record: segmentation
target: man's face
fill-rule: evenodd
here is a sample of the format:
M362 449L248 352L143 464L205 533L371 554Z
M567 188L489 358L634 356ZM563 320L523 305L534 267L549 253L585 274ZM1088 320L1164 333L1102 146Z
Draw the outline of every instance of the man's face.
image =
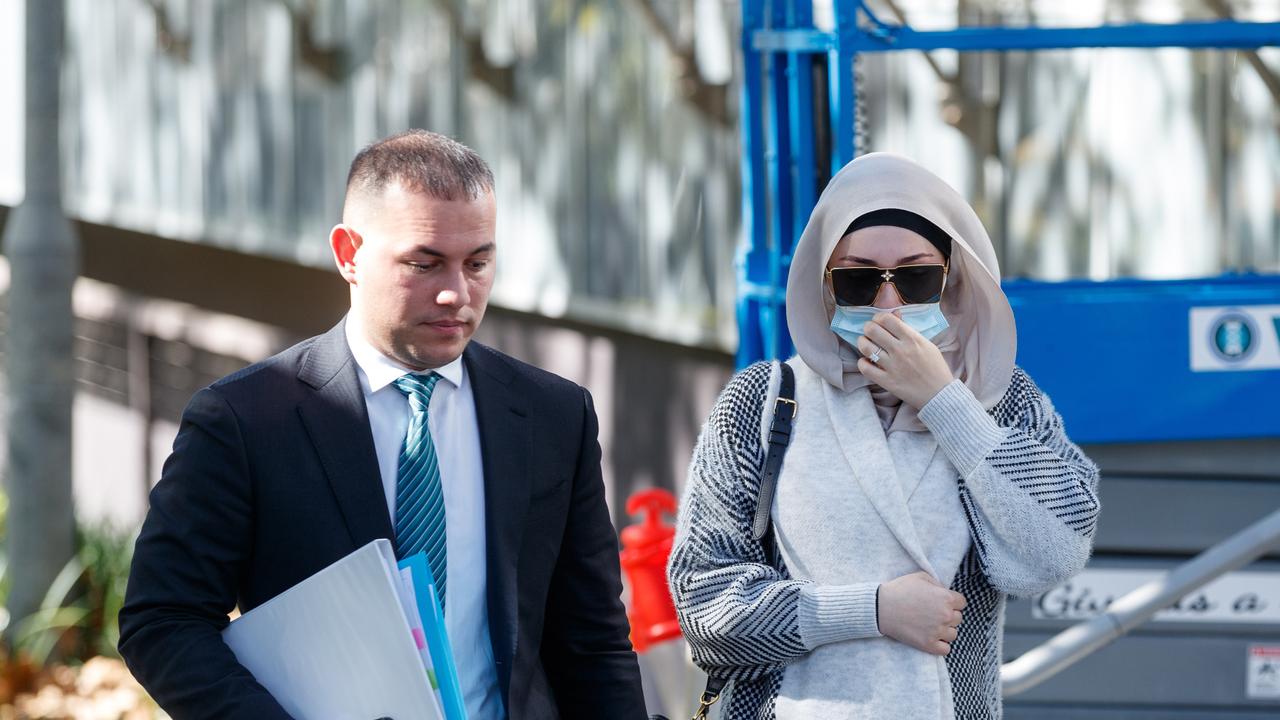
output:
M495 203L491 192L476 200L447 201L392 185L378 197L365 200L330 236L338 267L351 286L352 312L358 314L368 341L387 356L415 370L440 367L459 357L483 317L495 275Z

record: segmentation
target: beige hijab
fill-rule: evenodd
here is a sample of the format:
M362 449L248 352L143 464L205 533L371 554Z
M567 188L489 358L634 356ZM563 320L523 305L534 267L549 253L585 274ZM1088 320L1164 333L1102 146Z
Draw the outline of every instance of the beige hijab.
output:
M1000 272L992 243L975 212L958 193L937 176L907 158L889 153L872 153L857 158L841 169L825 188L793 253L786 294L787 321L797 352L806 365L832 385L847 392L870 385L855 366L860 354L829 329L835 303L824 283L824 272L830 255L852 221L870 211L893 208L911 211L933 222L953 239L949 276L940 308L951 326L934 338L955 377L962 381L988 410L1002 398L1010 383L1016 355L1016 329L1011 308L999 285ZM914 408L901 403L886 430L926 431ZM873 387L878 406L883 404L884 393Z

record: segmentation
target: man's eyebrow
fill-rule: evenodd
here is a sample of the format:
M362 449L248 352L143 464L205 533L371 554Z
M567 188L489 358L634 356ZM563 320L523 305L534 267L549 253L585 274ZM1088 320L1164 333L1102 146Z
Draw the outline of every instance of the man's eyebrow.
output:
M426 246L415 246L414 252L440 258L446 258L445 254ZM476 248L468 255L469 257L482 254L495 250L495 243L487 243Z

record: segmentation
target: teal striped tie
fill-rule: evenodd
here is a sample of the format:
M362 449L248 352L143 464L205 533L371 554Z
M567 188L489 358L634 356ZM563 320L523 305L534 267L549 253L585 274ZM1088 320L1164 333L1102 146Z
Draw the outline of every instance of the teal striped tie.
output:
M434 372L427 375L406 374L395 380L394 385L408 398L410 406L410 420L398 463L395 527L398 559L403 559L424 551L434 579L442 608L446 597L446 513L438 460L428 425L428 410L431 394L441 376Z

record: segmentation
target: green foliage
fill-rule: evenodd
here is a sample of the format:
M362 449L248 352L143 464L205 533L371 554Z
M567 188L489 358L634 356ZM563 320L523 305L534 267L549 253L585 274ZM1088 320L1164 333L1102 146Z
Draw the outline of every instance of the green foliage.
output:
M79 717L88 710L93 717L108 717L92 707L106 702L119 713L126 702L129 708L120 718L168 718L132 679L117 654L119 611L122 607L136 532L124 531L109 525L80 526L77 531L76 553L50 585L38 611L13 623L9 648L0 644L0 717ZM9 619L5 608L8 586L6 557L0 544L0 632L6 628ZM0 543L4 537L7 500L0 491Z
M95 654L117 656L116 649L119 639L118 615L123 605L131 563L136 531L124 532L114 528L100 528L92 531L82 532L79 555L86 574L90 605L96 612Z
M52 660L84 660L96 656L118 657L116 648L119 638L118 615L123 604L135 533L122 531L109 525L81 526L77 533L77 552L53 581L38 611L25 618L14 621L13 644L14 654L24 656L38 666L44 666Z

